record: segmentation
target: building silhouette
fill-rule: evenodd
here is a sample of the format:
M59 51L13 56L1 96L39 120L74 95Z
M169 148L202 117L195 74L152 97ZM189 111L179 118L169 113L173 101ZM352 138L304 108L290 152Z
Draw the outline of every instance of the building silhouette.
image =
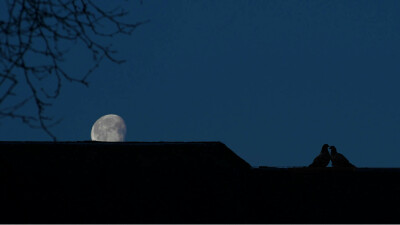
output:
M149 143L137 142L115 143L87 142L0 142L0 223L399 223L400 201L400 170L395 168L277 168L267 167L253 168L221 142L155 142Z

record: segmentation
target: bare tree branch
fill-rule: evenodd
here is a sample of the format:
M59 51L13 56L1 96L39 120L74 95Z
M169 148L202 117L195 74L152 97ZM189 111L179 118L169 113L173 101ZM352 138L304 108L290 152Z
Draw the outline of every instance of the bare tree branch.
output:
M113 56L116 52L110 44L105 45L97 40L101 38L110 38L121 34L130 35L139 26L149 21L138 22L131 24L120 21L128 12L119 7L111 10L104 10L91 0L6 0L8 19L0 20L0 118L10 118L19 119L24 123L33 128L40 128L56 142L56 136L48 129L61 121L46 115L46 111L60 94L64 81L82 84L88 86L88 78L99 66L104 59L119 64L125 62ZM93 64L87 72L78 77L69 75L63 67L64 56L69 51L62 46L72 46L81 42L92 55L93 59ZM18 113L24 106L31 103L36 107L36 113ZM20 85L25 85L30 93L26 96L21 96ZM44 63L40 64L30 62L31 57L37 57ZM51 77L55 78L55 83L49 87L48 83L43 83Z

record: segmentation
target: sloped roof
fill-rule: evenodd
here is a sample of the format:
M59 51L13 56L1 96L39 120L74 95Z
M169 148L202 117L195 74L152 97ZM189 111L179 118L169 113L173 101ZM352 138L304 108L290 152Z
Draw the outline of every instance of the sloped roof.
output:
M83 142L0 142L0 155L1 161L5 160L9 163L23 165L24 168L32 166L36 167L41 164L66 164L71 163L75 164L79 163L96 165L97 166L113 164L134 167L175 167L208 168L213 169L217 168L226 169L239 169L250 168L250 165L238 156L224 144L220 142L115 142L96 142L87 141Z

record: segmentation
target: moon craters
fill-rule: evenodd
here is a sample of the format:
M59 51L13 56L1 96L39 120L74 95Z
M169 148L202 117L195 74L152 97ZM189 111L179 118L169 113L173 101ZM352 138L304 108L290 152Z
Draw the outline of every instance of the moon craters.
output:
M96 121L92 127L91 133L91 137L92 141L116 142L122 142L125 140L126 130L126 126L124 121L120 116L113 114L108 114L110 115L105 115L101 117Z

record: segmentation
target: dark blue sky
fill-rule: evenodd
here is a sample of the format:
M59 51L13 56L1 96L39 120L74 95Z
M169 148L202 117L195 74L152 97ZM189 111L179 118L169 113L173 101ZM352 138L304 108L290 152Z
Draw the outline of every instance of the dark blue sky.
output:
M222 0L218 1L163 1L159 1L129 2L124 6L132 12L126 19L131 22L148 19L152 21L138 28L132 36L121 36L113 40L115 49L119 50L118 57L128 60L125 64L119 65L106 62L91 76L89 88L65 82L62 94L50 112L58 118L63 118L63 122L51 129L60 141L90 140L91 126L100 116L111 113L121 115L127 124L127 141L221 141L253 166L277 166L281 167L302 166L310 164L324 143L332 144L355 165L361 167L400 167L400 161L400 63L400 1L255 1ZM1 120L0 140L51 140L43 131L30 129L17 120ZM70 73L82 73L91 59L78 46L73 48L67 62Z

